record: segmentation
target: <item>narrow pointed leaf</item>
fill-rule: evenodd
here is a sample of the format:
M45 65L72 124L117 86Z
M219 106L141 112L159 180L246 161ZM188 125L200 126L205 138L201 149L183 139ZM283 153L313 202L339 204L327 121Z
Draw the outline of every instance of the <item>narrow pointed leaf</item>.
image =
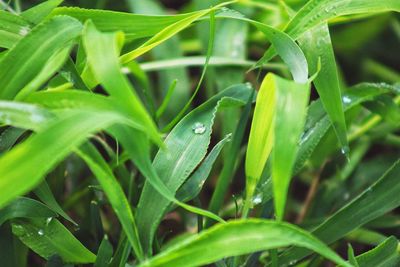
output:
M203 266L227 257L241 255L264 250L292 245L309 248L342 266L351 267L352 265L346 262L322 242L318 240L305 231L290 224L273 221L254 219L247 220L231 221L223 225L218 225L186 239L180 242L139 266L142 267L153 267L160 266L167 267L171 266L178 267Z
M52 255L58 255L62 258L64 262L75 263L94 263L96 256L78 241L58 220L53 218L54 219L47 219L15 220L12 224L12 232L26 245L38 254L48 260Z
M238 85L231 87L216 95L184 117L174 128L167 137L165 141L166 151L160 150L153 161L153 165L158 175L170 191L175 193L205 156L210 142L210 137L215 116L218 108L223 107L244 105L250 96L251 90L244 85ZM156 228L170 203L170 202L162 196L146 181L138 206L137 217L139 231L144 234L142 242L146 251L150 249Z
M21 14L22 17L28 21L34 24L38 24L39 23L47 16L58 6L64 1L62 0L48 0L29 9L25 11Z
M55 217L57 214L50 209L45 205L33 199L24 197L20 197L15 200L8 205L4 208L0 210L0 226L6 221L11 219L20 218L42 218Z
M111 113L97 113L71 112L63 118L50 124L42 130L0 157L0 176L3 177L0 181L0 189L2 193L0 196L0 208L8 202L20 195L25 193L32 189L40 183L44 175L48 172L77 146L87 139L90 134L107 127L114 123L124 121L119 115ZM58 142L47 143L50 138L57 138ZM26 177L26 173L31 174ZM30 159L28 162L26 158Z
M323 23L304 34L302 38L300 38L300 44L304 51L312 73L316 72L318 68L318 61L320 58L321 68L317 76L313 82L318 92L324 107L328 114L331 120L340 144L344 151L348 151L347 132L346 125L342 103L341 91L333 49L327 23Z
M389 170L370 187L368 188L357 197L317 227L312 233L315 236L328 244L332 243L346 235L346 234L359 227L397 207L400 206L400 199L397 197L400 192L400 185L398 182L398 176L400 169L399 161L397 161ZM280 261L282 264L299 260L311 253L310 251L302 249L293 248L282 254Z
M87 143L77 150L77 154L84 160L96 177L107 196L116 214L119 219L124 230L134 250L137 257L141 260L143 259L143 251L140 245L139 235L133 214L131 210L130 205L120 185L107 164L107 163L93 145Z
M71 46L80 34L83 26L76 20L69 17L59 17L55 17L48 21L36 27L30 32L14 46L8 52L0 62L0 98L5 99L13 99L21 89L25 87L28 83L38 75L50 58L62 50Z
M119 41L123 38L122 35L113 33L102 33L97 30L93 24L89 22L86 25L84 32L83 41L91 68L98 80L104 87L110 95L114 97L121 105L126 110L133 116L141 121L143 128L149 135L152 140L158 144L161 144L161 140L156 126L149 115L127 79L121 72L118 58L119 52ZM104 53L101 51L109 51L108 53Z

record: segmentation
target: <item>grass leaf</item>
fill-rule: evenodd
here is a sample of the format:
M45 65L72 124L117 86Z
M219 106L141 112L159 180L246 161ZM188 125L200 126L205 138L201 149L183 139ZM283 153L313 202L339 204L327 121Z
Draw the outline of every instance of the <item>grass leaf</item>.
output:
M13 99L17 94L24 87L41 72L42 69L52 56L69 47L75 42L77 37L81 34L82 26L78 21L72 18L59 16L61 17L55 17L36 27L24 38L19 41L16 45L11 48L0 62L0 99Z
M329 259L343 266L353 266L343 260L323 243L301 229L289 224L273 221L254 219L231 221L223 225L218 225L186 239L180 242L146 262L138 266L141 267L172 266L177 267L202 266L230 256L234 256L246 254L253 252L292 245L309 248L319 253Z
M22 242L38 254L47 259L56 254L62 258L64 262L71 263L93 263L97 257L81 244L57 219L52 218L48 219L15 220L12 224L12 231Z

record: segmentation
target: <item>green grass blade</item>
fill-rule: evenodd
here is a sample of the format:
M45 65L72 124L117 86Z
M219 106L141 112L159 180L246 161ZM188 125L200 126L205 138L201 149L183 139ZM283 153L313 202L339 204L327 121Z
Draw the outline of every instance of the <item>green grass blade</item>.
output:
M113 33L102 33L98 31L92 23L88 22L85 27L83 41L91 68L97 78L111 96L113 96L122 106L125 109L138 120L140 120L144 130L148 133L149 137L155 142L160 145L162 142L155 124L138 97L127 79L120 71L120 66L118 58L119 52L119 47L122 35ZM109 51L108 53L104 53L101 51Z
M309 95L310 91L309 84L299 84L277 77L276 76L275 81L277 100L275 115L274 144L272 160L272 173L274 196L275 211L278 220L283 220L287 194L298 149L298 141L303 130L306 114L306 109L309 99Z
M170 103L171 98L174 93L175 89L177 85L178 80L176 78L171 84L168 89L166 94L159 108L157 109L156 114L156 118L159 119L163 115L167 108L169 103Z
M170 266L179 267L201 266L206 265L227 257L241 255L268 249L292 245L309 248L342 266L351 267L352 265L346 262L328 247L323 243L305 231L290 224L273 221L254 219L247 220L231 221L223 225L218 225L206 230L199 234L188 238L180 242L146 262L140 265L140 267L152 267L161 266L166 267Z
M384 241L376 247L367 252L360 255L356 257L360 267L376 267L393 266L397 266L400 262L400 256L398 250L399 241L393 235Z
M15 220L12 224L12 231L21 241L39 255L47 259L56 254L62 258L64 262L71 263L93 263L97 257L81 244L57 219L32 219L30 220Z
M8 49L12 47L23 37L30 32L30 27L29 23L19 16L6 11L0 10L0 47Z
M9 51L0 62L0 98L5 99L13 99L17 94L24 87L41 72L42 69L51 57L67 47L72 45L80 34L83 26L75 19L68 17L55 17L50 20L34 28L26 37L22 39L14 46Z
M249 98L240 118L235 131L232 138L232 142L228 148L227 157L224 162L224 166L220 174L211 199L209 206L209 210L212 212L219 213L223 203L225 196L233 177L235 170L235 166L237 159L237 154L239 153L243 140L245 133L246 128L252 109L252 105L254 97L255 91L253 91ZM205 227L211 227L212 222L208 220L205 223Z
M318 60L321 59L321 68L317 76L313 81L324 107L328 114L331 120L338 139L343 151L347 154L349 149L348 146L346 125L342 103L341 91L334 54L328 27L326 22L314 28L305 34L300 39L300 44L306 55L311 72L316 72L318 68Z
M21 17L34 24L38 24L39 23L47 16L51 13L53 9L54 9L58 6L64 1L62 0L48 0L29 9L21 13Z
M113 248L110 242L109 241L107 236L104 236L104 237L100 245L97 255L96 260L94 264L94 267L108 267L110 262L113 255Z
M140 244L138 230L128 201L122 189L107 163L93 145L88 143L80 147L80 149L75 152L84 160L96 177L107 196L133 248L138 259L143 260L144 258L143 251Z
M174 105L169 105L166 109L165 117L169 120L172 119L173 115L177 114L187 101L189 99L190 95L188 88L190 88L190 83L188 70L183 66L176 66L172 69L165 70L158 72L159 81L157 83L160 88L165 88L165 85L173 84L175 80L179 81L176 85L173 92L163 90L164 99L168 99L170 93L172 97L175 100ZM178 58L183 56L183 52L180 46L182 40L177 34L165 42L150 51L155 60L167 60L173 58ZM154 15L158 14L162 15L168 12L158 0L149 0L145 2L130 0L125 0L133 13ZM167 103L164 100L163 103Z
M298 154L294 168L294 174L298 173L331 126L331 121L325 112L320 99L309 105L304 133L300 141ZM346 94L343 94L344 113L359 105L367 101L373 100L375 97L398 90L395 86L380 84L363 83L350 88Z
M75 112L71 111L62 118L51 123L42 129L39 133L32 136L28 139L0 157L0 175L5 178L0 180L0 189L2 193L0 197L0 208L8 202L20 195L26 193L40 183L44 175L66 156L77 146L84 142L89 135L122 120L120 116L114 113ZM59 141L50 143L47 141L53 138ZM25 175L30 172L30 177ZM28 156L29 161L25 160Z
M34 191L34 192L39 199L48 206L51 210L55 212L61 216L65 219L77 226L78 224L67 214L65 212L58 203L55 198L49 186L45 180L44 182L39 185Z
M299 37L305 32L320 23L339 16L364 13L374 13L392 11L400 12L400 2L396 0L383 0L379 1L359 0L351 0L353 1L343 0L332 1L328 0L311 0L300 9L287 26L285 32L295 39Z
M216 144L201 164L195 171L187 180L178 190L176 194L176 198L184 202L191 200L197 196L200 192L205 182L209 176L213 166L221 151L227 142L230 142L231 136L230 134Z
M248 23L252 25L262 32L273 45L279 55L282 59L287 65L292 75L294 80L299 83L303 83L307 82L308 76L308 67L307 62L305 56L303 52L293 39L287 34L277 29L262 23L249 19L243 17L231 16L226 16L229 18L243 21ZM256 63L254 67L260 67L268 61L263 58Z
M91 20L100 31L108 32L123 31L125 34L127 42L152 36L158 33L165 28L181 20L193 15L193 13L182 14L171 16L161 16L157 15L153 16L149 15L139 15L122 12L108 11L104 10L86 9L74 7L62 7L54 9L50 16L65 15L73 17L84 23L88 20Z
M195 97L200 89L201 86L207 70L210 58L211 57L214 45L215 33L215 15L213 10L211 10L210 13L210 30L207 51L206 59L204 65L199 81L192 95L189 100L182 109L175 117L162 131L167 132L171 130L174 125L183 117L185 113L192 103Z
M189 16L178 21L171 25L166 27L156 34L142 45L136 49L121 56L121 62L126 63L133 60L139 56L147 52L170 38L186 28L191 25L195 21L211 12L214 9L208 9L195 12Z
M283 219L287 193L297 152L297 146L300 135L303 129L309 95L309 84L299 84L279 77L269 73L265 78L261 86L258 96L247 149L245 169L246 169L246 199L243 216L247 216L248 209L252 207L252 200L256 186L259 181L266 163L270 155L273 147L272 170L274 198L275 209L278 220Z
M151 189L155 196L159 196L162 201L168 201L165 203L174 203L190 212L196 213L220 222L224 222L220 217L210 212L184 203L176 199L171 191L159 177L151 163L149 155L149 147L148 142L143 134L133 129L119 126L114 126L110 131L121 143L126 150L131 160L133 161L140 171L146 178L146 183ZM166 208L162 206L157 209L163 209ZM154 224L158 224L158 220L152 223ZM146 244L146 237L142 243ZM138 216L138 222L140 222L139 215ZM150 253L149 249L146 253ZM150 215L154 215L151 212ZM139 228L140 230L140 223Z
M400 165L397 161L378 181L368 188L356 198L330 217L312 232L316 237L329 244L341 238L349 232L384 214L400 205L400 199L397 197L400 191L400 185L398 182L398 174L400 170ZM312 252L307 250L294 248L289 250L279 259L282 264L299 260Z
M20 218L44 218L55 217L58 215L50 209L45 205L40 202L33 199L24 197L20 197L15 200L8 205L0 211L0 226L5 222L11 219Z
M383 0L379 1L359 0L338 0L334 1L328 0L311 0L306 3L296 14L287 25L285 31L290 37L296 40L302 36L306 32L316 26L331 19L339 16L357 14L386 12L393 11L400 12L400 3L396 0ZM275 48L270 48L265 53L261 61L265 63L271 59L276 53Z
M237 85L229 88L215 96L188 114L178 123L167 137L165 141L166 151L160 150L153 161L153 165L157 173L163 182L171 192L175 193L202 160L206 154L209 144L215 115L219 107L230 106L239 106L245 104L252 90L245 85ZM156 228L160 221L170 202L162 196L146 181L138 206L137 217L139 230L144 236L143 243L146 251L150 248Z

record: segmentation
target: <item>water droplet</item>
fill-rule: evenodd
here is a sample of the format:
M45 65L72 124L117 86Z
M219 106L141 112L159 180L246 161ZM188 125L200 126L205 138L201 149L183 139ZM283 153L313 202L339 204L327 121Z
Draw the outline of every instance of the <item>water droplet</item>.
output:
M43 229L39 229L41 230L38 230L38 235L43 236L44 234L44 233Z
M21 27L19 31L19 35L24 36L26 36L29 32L30 31L29 27Z
M351 98L347 96L343 96L342 99L343 103L346 104L350 104L352 100L351 99Z
M199 135L204 134L206 130L206 126L203 123L197 122L193 125L192 129L194 133Z
M297 261L295 260L293 260L289 262L289 265L293 265L296 264Z
M246 82L245 84L248 89L252 89L253 88L251 83L250 82Z
M262 198L260 194L259 194L255 196L254 196L252 200L253 204L256 205L260 204L262 202Z
M46 226L50 224L53 218L54 217L48 217L46 220Z
M350 198L350 194L347 192L346 192L343 197L345 199L343 200L348 200Z

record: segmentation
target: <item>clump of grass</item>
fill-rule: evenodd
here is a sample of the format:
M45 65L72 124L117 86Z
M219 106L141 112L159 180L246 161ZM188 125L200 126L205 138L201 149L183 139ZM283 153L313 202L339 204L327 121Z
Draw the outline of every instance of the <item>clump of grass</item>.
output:
M302 1L222 1L194 0L170 6L178 11L173 16L160 0L95 1L70 7L70 1L50 0L37 4L17 1L0 1L0 245L1 266L113 266L242 266L326 266L329 261L341 266L398 266L400 262L398 247L399 197L399 131L400 111L398 55L396 48L400 37L398 17L400 2L396 0Z

